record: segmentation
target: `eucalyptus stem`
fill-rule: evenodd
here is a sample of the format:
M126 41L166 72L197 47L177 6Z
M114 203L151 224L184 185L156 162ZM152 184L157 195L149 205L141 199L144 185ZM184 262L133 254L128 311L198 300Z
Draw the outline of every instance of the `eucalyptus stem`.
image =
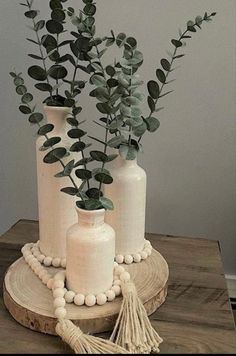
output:
M38 31L39 30L35 29L36 27L36 23L34 17L32 20L34 27L34 31L35 31L39 48L42 59L44 69L47 74L47 68L45 59L44 54L42 47L41 41L39 37ZM27 5L28 5L30 11L32 8L32 4L30 4L29 0L25 0L27 1ZM46 79L48 84L50 85L50 80L49 82L48 74ZM51 100L53 100L52 95L52 90L50 90L50 94Z

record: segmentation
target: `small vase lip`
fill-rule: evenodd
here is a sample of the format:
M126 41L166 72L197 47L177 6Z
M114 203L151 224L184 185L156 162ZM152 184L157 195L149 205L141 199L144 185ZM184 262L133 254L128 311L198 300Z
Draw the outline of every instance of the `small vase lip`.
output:
M72 112L72 108L71 107L59 106L54 106L44 105L43 107L45 111L55 111L64 112L66 111L70 113Z
M104 208L95 210L87 210L76 207L76 211L79 213L80 213L84 215L98 215L100 213L102 216L105 212L105 209Z

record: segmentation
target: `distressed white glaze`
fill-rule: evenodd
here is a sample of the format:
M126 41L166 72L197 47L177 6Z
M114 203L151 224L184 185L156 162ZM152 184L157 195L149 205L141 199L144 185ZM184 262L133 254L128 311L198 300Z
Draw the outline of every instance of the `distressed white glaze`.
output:
M75 204L75 200L73 197L59 191L64 187L72 186L68 177L60 178L53 177L63 169L59 162L52 164L44 164L43 159L48 151L38 151L45 141L45 137L39 137L36 144L37 166L38 196L39 224L40 244L39 244L41 253L52 258L66 258L66 233L69 227L77 221L76 213L74 208ZM47 137L58 136L63 140L54 147L70 147L72 143L67 135L67 131L69 128L66 119L71 112L71 108L57 107L50 107L48 106L44 108L48 123L54 124L54 129ZM66 163L74 158L77 160L81 159L81 155L77 153L73 153L62 160Z
M87 210L77 209L78 215L78 223L74 225L68 230L67 237L67 265L66 270L67 288L74 291L77 294L87 295L92 294L97 295L110 289L113 283L113 274L115 251L115 233L111 226L110 226L104 222L105 210L85 211Z
M137 164L137 160L129 161L125 160L118 156L108 167L114 180L112 184L105 186L104 191L105 196L113 201L114 205L114 211L108 211L105 220L108 224L112 226L116 233L116 255L132 255L138 253L143 250L145 242L145 219L146 197L146 172Z

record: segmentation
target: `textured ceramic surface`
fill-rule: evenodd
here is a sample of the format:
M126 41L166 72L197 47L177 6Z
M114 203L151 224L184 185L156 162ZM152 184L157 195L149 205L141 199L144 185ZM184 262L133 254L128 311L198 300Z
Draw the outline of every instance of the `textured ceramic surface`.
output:
M127 161L118 156L110 165L109 169L114 180L112 185L106 185L104 190L105 196L109 198L113 201L115 209L107 212L105 221L114 228L116 235L116 255L130 255L138 253L143 250L145 239L145 218L146 196L146 172L138 165L136 160L131 161Z
M77 209L78 215L78 223L74 225L68 230L67 237L67 266L66 270L67 288L74 291L76 293L80 293L84 295L92 294L96 295L105 292L111 288L113 280L113 274L115 251L115 233L113 229L104 222L105 210L87 211L81 209Z
M47 256L65 258L66 256L66 233L69 227L77 221L77 218L75 210L75 200L73 197L59 191L63 188L71 185L68 177L60 178L53 177L63 169L60 163L48 164L43 163L43 159L47 151L39 151L39 150L46 138L40 136L36 143L37 159L38 200L39 216L40 244L40 249L43 254ZM70 147L71 143L66 133L68 128L66 120L71 111L71 108L55 107L45 107L48 123L54 124L54 129L52 133L47 135L50 137L53 136L60 136L62 141L54 147ZM62 160L66 163L73 159L79 160L81 158L79 153L73 154L74 153Z

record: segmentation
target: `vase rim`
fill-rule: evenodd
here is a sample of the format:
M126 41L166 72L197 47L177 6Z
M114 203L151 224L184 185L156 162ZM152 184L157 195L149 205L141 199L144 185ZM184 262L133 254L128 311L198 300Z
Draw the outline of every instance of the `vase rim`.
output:
M71 107L61 106L54 106L44 105L44 110L48 110L63 111L67 111L65 110L71 111L72 109Z
M104 208L95 210L87 210L80 208L76 207L76 211L79 213L81 213L85 215L95 215L99 213L105 214L103 213L105 213L105 209Z

